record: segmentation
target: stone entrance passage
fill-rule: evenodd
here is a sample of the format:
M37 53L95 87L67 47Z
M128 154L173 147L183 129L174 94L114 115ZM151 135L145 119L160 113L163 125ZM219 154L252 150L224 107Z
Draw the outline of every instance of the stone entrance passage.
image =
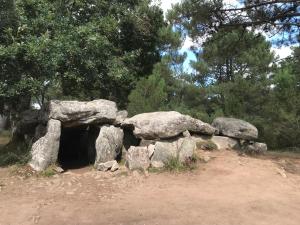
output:
M63 127L61 131L60 144L58 155L58 162L61 167L65 170L70 169L75 169L80 168L94 164L96 155L95 143L100 130L97 126L92 126L82 125L84 126L70 127Z

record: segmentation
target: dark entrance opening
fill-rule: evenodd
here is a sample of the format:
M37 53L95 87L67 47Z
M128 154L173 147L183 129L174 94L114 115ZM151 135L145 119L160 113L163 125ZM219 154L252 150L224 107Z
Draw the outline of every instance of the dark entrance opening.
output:
M95 146L95 142L97 137L99 133L99 128L92 126L80 126L76 127L63 127L62 129L60 141L60 147L58 157L58 162L64 170L73 169L77 169L85 167L90 165L94 163L96 154Z

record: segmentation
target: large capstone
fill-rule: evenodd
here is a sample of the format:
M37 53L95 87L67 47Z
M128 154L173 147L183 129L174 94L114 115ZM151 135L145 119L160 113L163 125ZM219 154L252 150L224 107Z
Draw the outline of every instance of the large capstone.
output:
M252 140L257 139L258 135L258 131L256 127L249 123L245 121L239 119L231 118L219 117L214 120L212 124L218 131L220 136L225 136L239 139L248 140Z
M131 118L127 119L126 118L122 124L123 127L130 127L133 131L134 135L139 138L148 139L158 139L169 138L174 137L182 133L187 130L191 132L211 135L214 134L215 130L212 126L199 120L193 118L189 116L180 114L180 113L173 111L167 112L159 112L145 113L134 116Z
M49 166L57 161L58 154L60 142L61 128L61 122L57 120L52 119L48 121L47 131L46 135L35 142L32 147L32 158L30 162L30 166L37 171L41 171L46 169Z
M52 119L60 120L64 125L69 127L82 125L84 124L105 123L109 123L111 124L115 122L117 115L118 110L115 102L110 101L101 99L100 100L96 100L88 102L72 101L57 101L57 100L49 102L49 118Z
M123 144L123 140L124 134L122 129L112 126L102 126L98 137L96 141L96 156L95 167L97 168L98 164L107 162L115 160L116 158L121 152Z

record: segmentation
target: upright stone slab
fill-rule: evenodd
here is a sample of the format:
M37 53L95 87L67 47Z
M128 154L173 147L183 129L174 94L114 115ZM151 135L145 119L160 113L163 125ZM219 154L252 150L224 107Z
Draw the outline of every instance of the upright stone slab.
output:
M102 126L99 135L96 141L96 156L95 167L97 168L98 164L107 162L115 160L118 154L120 154L122 149L123 144L123 140L124 134L122 129L112 126Z
M117 115L118 110L115 102L110 101L101 99L97 100L91 101L90 102L70 101L51 101L49 105L49 118L59 120L63 122L64 126L72 127L73 126L77 126L85 124L106 123L112 124L116 121Z
M180 163L181 162L186 162L184 161L192 157L196 148L196 144L195 140L189 137L187 137L183 139L183 141L178 150L178 155Z
M45 170L46 168L57 161L58 154L60 142L61 130L61 122L57 120L51 119L48 122L46 135L38 140L33 144L31 154L32 154L32 158L29 164L34 170L39 171Z
M231 118L219 117L214 120L212 124L218 131L220 136L225 136L234 138L239 139L248 140L252 140L257 139L258 135L258 131L256 127L249 123L245 121L239 119Z
M131 170L136 170L140 169L142 170L146 170L149 168L150 164L149 153L147 147L137 147L131 146L128 151L128 152L126 156L126 166Z
M171 140L157 141L155 144L155 148L154 153L151 159L151 164L153 167L157 167L156 165L160 165L158 167L161 167L170 160L170 159L175 158L178 156L178 143L177 139L173 139Z
M156 112L139 114L129 119L125 119L121 126L126 127L133 129L133 132L136 137L139 138L151 140L156 139L162 139L174 137L186 131L197 133L210 135L214 134L215 130L212 126L199 120L193 118L189 116L180 114L179 112L171 111L167 112Z

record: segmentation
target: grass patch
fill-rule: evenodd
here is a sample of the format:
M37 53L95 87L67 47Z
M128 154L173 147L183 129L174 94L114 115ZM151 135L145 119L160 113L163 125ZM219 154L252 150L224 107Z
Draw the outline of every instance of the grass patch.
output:
M210 140L206 140L208 141L198 141L196 144L197 149L207 150L210 151L217 150L218 148L218 146Z
M197 168L198 157L195 155L193 155L193 156L186 159L185 160L184 162L181 162L178 157L169 158L171 159L167 162L165 164L164 170L166 171L173 172L177 172L175 173L189 171L193 170Z

